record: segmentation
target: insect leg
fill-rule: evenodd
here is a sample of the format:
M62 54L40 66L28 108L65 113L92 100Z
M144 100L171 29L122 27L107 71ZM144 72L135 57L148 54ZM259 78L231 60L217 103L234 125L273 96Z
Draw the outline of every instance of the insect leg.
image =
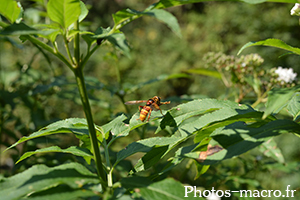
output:
M151 115L152 109L150 109L149 112L147 121L148 123Z
M161 114L164 116L161 109L160 108L156 103L153 103L153 105L156 110L160 110Z

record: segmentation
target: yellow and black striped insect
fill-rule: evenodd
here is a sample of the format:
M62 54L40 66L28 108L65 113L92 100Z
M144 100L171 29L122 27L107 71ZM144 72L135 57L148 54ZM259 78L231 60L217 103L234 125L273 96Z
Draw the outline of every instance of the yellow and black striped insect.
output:
M145 121L145 120L148 114L148 118L147 121L149 121L151 114L152 110L160 110L161 114L163 115L163 114L159 106L165 104L169 104L170 102L171 101L161 102L160 99L161 101L160 97L156 96L153 97L148 100L139 100L129 101L125 103L125 104L129 105L142 103L146 102L146 105L144 106L139 106L140 116L138 120Z

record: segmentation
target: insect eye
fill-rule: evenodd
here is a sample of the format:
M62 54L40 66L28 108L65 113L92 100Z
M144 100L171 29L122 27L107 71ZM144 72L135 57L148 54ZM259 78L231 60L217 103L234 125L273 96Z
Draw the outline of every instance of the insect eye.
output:
M157 103L160 103L160 97L156 96L155 98Z

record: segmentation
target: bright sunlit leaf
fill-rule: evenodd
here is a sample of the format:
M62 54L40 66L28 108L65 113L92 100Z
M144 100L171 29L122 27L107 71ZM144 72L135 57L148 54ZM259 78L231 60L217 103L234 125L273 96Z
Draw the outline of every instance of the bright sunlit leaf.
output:
M290 114L292 114L294 121L299 120L300 116L300 93L298 92L296 93L295 93L291 100L289 102L287 106L287 110L288 110Z
M47 5L47 12L51 20L58 23L59 24L65 29L67 28L78 19L81 14L81 8L80 1L78 0L50 0ZM83 11L83 15L84 17L84 13Z
M238 55L245 49L249 47L256 46L265 46L274 47L286 50L292 52L292 53L300 55L300 49L295 47L293 47L287 44L281 40L271 38L273 39L267 39L262 41L254 42L249 42L242 47L239 51L237 55Z
M284 108L288 104L292 97L296 92L300 90L300 87L298 86L291 88L273 88L268 94L268 99L266 104L266 108L263 117L264 118L273 113L277 113Z
M73 146L66 149L61 149L60 147L56 146L50 146L52 147L42 148L44 149L39 149L35 151L29 151L22 155L22 157L15 163L17 163L33 155L41 153L51 153L55 152L64 153L68 153L72 154L76 156L86 157L93 158L93 154L86 149L84 148Z
M12 0L0 0L0 14L4 16L6 18L12 23L13 23L18 19L21 12L21 8L16 1Z

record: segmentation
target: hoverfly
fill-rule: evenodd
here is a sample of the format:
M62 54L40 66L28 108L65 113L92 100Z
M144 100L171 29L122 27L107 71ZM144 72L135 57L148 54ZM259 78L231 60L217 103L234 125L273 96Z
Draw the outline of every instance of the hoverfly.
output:
M169 104L170 102L171 101L161 102L160 103L161 98L157 96L153 96L155 97L148 99L150 100L143 100L129 101L124 104L130 105L135 104L147 102L145 106L139 106L140 116L137 120L141 120L143 122L146 118L148 114L148 116L147 122L149 121L151 114L152 110L160 110L161 114L163 115L163 114L159 106L165 104Z

